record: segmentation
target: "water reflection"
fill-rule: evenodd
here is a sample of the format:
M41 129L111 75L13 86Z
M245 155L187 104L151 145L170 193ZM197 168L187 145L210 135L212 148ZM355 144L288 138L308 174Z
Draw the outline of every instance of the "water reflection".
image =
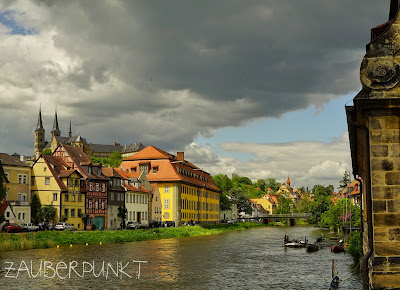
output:
M282 244L285 233L295 237L306 236L311 242L321 235L321 231L310 227L295 227L291 228L265 228L226 233L220 235L116 244L64 247L50 249L7 252L0 253L0 289L50 288L55 289L128 289L134 288L149 289L224 289L228 288L239 289L325 289L329 288L331 273L331 259L334 258L342 280L341 289L361 289L361 278L350 266L353 258L346 254L333 254L327 248L314 253L308 253L303 249L285 249ZM31 279L24 273L17 279L5 278L5 261L11 261L19 265L22 259L26 262L32 261L37 265L42 261L50 261L54 263L76 261L81 265L84 261L96 263L96 273L102 261L109 262L114 265L118 262L126 263L132 261L147 261L147 264L141 264L140 280L136 278L138 267L133 264L126 268L133 278L111 276L107 278L88 276L81 278L75 275L69 279L47 279L42 277Z

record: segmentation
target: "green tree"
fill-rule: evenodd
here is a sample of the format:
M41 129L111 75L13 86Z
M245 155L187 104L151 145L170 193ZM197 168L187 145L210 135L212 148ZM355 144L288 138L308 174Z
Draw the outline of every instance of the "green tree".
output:
M342 180L339 181L339 185L338 189L341 190L345 188L349 182L349 176L350 176L348 172L346 171L345 170Z
M84 226L85 227L83 227L85 231L86 229L86 227L90 218L91 217L87 214L80 213L78 216L81 218Z
M353 259L357 262L361 259L362 255L361 238L361 233L357 232L353 232L350 239L350 245L348 248L348 252L352 255Z
M63 215L62 217L61 215L60 221L62 222L66 222L68 219L68 215Z
M44 205L43 207L42 205L40 212L40 216L41 220L43 220L47 222L53 222L56 215L56 210L53 205Z
M121 163L123 159L121 152L117 151L114 151L111 155L109 159L110 166L114 168L118 167Z
M52 151L51 148L45 148L44 150L43 148L42 154L45 155L52 155Z
M0 202L1 204L6 196L6 190L4 186L5 182L5 176L1 162L1 159L0 162ZM4 214L1 214L0 217L0 223L2 223L5 219Z
M288 198L283 195L279 195L278 200L278 205L276 213L281 214L287 214L292 213L296 211L296 207L294 202L289 198Z
M229 210L231 209L232 203L228 196L225 192L221 192L220 197L220 210L223 211Z
M122 220L122 227L124 230L125 226L125 222L127 215L127 210L125 206L125 205L123 206L119 206L118 208L118 212L117 216L121 218Z
M313 187L314 197L314 202L311 203L309 209L312 214L311 222L316 223L320 223L322 214L327 211L331 207L333 203L331 199L331 195L333 194L333 186L331 185L327 187L326 187L322 185L316 185Z
M264 192L266 187L266 181L264 179L261 179L257 180L256 184L257 188L261 188L259 189Z
M243 212L247 213L245 214L250 214L252 213L252 209L251 204L248 197L245 195L244 191L240 188L232 188L228 193L230 196L236 200L237 204L238 213Z
M41 203L39 198L37 194L33 194L32 199L30 204L31 206L31 217L32 221L34 224L38 224L41 221L40 218Z
M268 178L270 179L267 179L267 182L266 187L269 188L270 188L275 192L279 189L280 185L280 183L276 182L276 180L272 178Z
M227 175L219 174L212 177L215 184L219 187L221 191L226 192L230 190L233 186L232 180L227 176Z

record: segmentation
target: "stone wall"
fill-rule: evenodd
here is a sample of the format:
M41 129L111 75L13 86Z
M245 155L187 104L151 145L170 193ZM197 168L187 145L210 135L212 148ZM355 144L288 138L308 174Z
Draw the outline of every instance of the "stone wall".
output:
M373 289L386 289L390 287L400 288L400 116L369 116L371 175L372 196L373 210L374 250L369 269L370 283ZM364 242L365 244L367 232L364 231ZM366 248L364 244L364 253Z

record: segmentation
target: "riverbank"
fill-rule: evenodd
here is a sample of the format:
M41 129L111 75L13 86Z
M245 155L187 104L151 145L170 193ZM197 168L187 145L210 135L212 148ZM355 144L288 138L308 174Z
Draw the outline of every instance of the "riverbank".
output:
M204 226L187 226L177 227L134 230L98 231L88 231L76 232L62 231L64 232L49 231L33 233L9 234L4 233L0 234L0 251L8 251L30 249L49 248L63 245L88 244L105 244L152 240L175 238L184 237L210 235L219 234L224 232L240 230L258 227L265 227L266 225L257 223L247 222L245 223L227 224L223 224Z

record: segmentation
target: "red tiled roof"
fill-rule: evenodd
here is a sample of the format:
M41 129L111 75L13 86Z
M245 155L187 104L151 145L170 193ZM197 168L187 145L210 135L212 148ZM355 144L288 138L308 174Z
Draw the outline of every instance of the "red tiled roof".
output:
M179 161L177 157L153 146L148 146L135 154L123 160L121 164L122 168L130 168L138 166L143 160L149 160L151 168L158 167L157 171L155 172L149 168L149 171L146 178L152 183L157 182L167 182L180 181L200 187L202 187L219 192L221 191L215 184L210 175L191 163L186 161Z
M67 191L67 188L63 181L60 179L59 175L61 171L70 169L69 168L69 167L64 161L61 157L52 156L48 155L44 155L42 154L39 158L38 160L42 157L57 183L61 191Z
M132 185L124 184L123 187L128 191L142 192L146 193L150 193L149 191L142 186L141 185L139 190L137 187L136 187Z
M61 146L68 154L70 158L73 162L75 168L81 173L84 178L98 180L109 180L106 176L102 175L98 175L94 173L89 174L83 169L82 165L85 164L89 165L88 164L92 163L92 162L88 155L81 150L80 148L69 145L64 144L60 144L59 147ZM66 163L69 157L63 156L65 157L61 157ZM54 153L57 154L58 147Z
M0 153L0 155L1 163L6 166L14 166L27 167L31 167L28 164L22 161L21 161L17 158L6 153Z
M126 179L135 178L139 178L141 174L142 173L138 171L136 172L128 172L121 170L117 168L115 169L119 175Z

